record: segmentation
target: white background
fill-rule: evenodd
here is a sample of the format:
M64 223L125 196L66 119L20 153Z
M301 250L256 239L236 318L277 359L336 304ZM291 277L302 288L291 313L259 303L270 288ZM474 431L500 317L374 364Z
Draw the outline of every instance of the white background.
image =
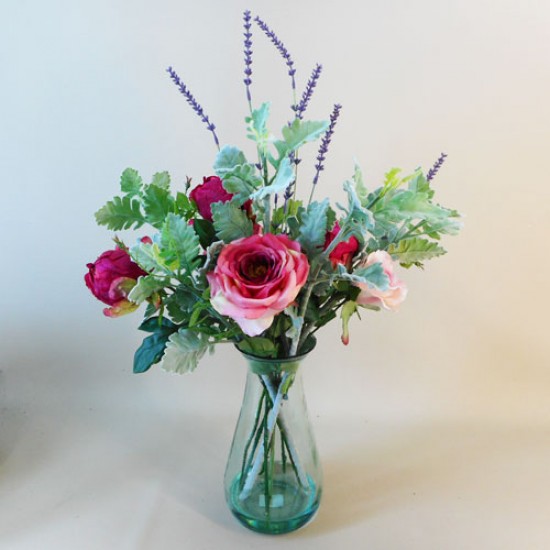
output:
M0 549L164 549L263 548L476 549L546 549L550 547L550 377L548 308L550 205L548 162L550 143L550 2L533 0L315 1L213 1L3 0L0 6L0 244ZM340 345L338 322L326 329L304 372L310 409L325 470L325 499L315 522L300 532L272 539L250 533L234 522L223 501L223 470L240 402L246 369L232 348L221 348L192 375L180 378L157 370L138 376L131 373L132 354L140 341L138 314L117 320L108 320L82 283L86 264L112 245L110 233L94 224L93 213L118 191L119 174L130 165L149 178L155 171L170 170L175 184L209 175L215 150L210 136L163 71L173 64L216 124L222 142L245 146L241 12L248 6L278 32L295 59L300 90L317 60L325 68L309 112L312 118L327 118L335 101L344 105L317 194L342 201L341 182L352 173L354 156L363 167L368 185L376 187L389 167L428 168L443 150L450 156L435 182L440 202L466 213L463 233L444 242L450 253L418 271L403 271L410 295L398 314L367 314L352 323L350 347ZM285 123L291 100L285 66L266 38L254 29L254 102L273 101L273 130ZM304 189L311 174L315 151L311 148L300 169Z

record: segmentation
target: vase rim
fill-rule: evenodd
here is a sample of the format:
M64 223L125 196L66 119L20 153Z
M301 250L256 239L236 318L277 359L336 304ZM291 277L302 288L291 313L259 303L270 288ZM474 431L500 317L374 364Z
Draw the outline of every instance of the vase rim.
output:
M235 344L235 348L245 357L256 362L267 363L265 364L280 363L285 364L289 363L298 362L304 359L315 349L317 341L314 336L310 336L312 344L307 351L297 355L293 356L279 358L258 356L248 352L243 351L238 348L237 344Z

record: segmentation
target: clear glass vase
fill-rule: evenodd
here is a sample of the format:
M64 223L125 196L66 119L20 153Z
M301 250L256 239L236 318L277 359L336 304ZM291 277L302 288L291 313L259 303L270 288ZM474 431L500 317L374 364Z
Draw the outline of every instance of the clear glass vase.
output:
M283 359L265 359L243 354L248 363L248 371L243 401L229 456L225 474L225 495L230 509L240 522L250 529L267 534L282 534L298 529L311 520L319 506L322 489L322 474L305 400L300 365L305 356Z

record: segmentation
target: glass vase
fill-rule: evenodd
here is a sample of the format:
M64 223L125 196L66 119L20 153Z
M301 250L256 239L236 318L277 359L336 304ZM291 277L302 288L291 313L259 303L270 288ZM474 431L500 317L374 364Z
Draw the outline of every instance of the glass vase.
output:
M252 530L268 534L282 534L298 529L311 520L319 506L322 489L322 473L312 430L307 411L300 365L305 356L283 359L269 359L243 354L248 364L248 370L243 401L228 460L225 475L225 495L230 510L242 524Z

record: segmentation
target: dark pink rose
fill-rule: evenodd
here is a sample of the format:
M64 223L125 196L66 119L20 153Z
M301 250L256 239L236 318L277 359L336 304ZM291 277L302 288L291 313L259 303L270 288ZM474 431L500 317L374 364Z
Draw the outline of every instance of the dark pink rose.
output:
M334 267L338 264L343 264L349 269L351 265L353 258L359 249L359 242L355 236L351 236L347 241L338 243L328 256ZM339 222L336 222L332 230L326 233L326 236L324 246L324 250L326 250L336 237L340 230Z
M85 283L96 298L111 307L104 309L104 315L111 317L117 317L135 310L138 306L127 299L128 294L135 285L138 278L148 274L133 262L127 252L119 247L105 252L99 256L95 262L86 264L89 270L85 277Z
M300 245L284 235L258 234L235 241L225 246L219 255L215 269L207 275L211 291L211 302L214 309L223 315L233 318L247 335L256 336L271 326L275 316L282 311L294 301L307 279L309 271L309 264L307 258L300 250Z
M194 201L201 216L208 221L212 221L212 217L211 204L219 202L228 202L233 196L224 189L220 178L216 176L211 176L203 178L203 183L194 188L189 195L190 199Z

